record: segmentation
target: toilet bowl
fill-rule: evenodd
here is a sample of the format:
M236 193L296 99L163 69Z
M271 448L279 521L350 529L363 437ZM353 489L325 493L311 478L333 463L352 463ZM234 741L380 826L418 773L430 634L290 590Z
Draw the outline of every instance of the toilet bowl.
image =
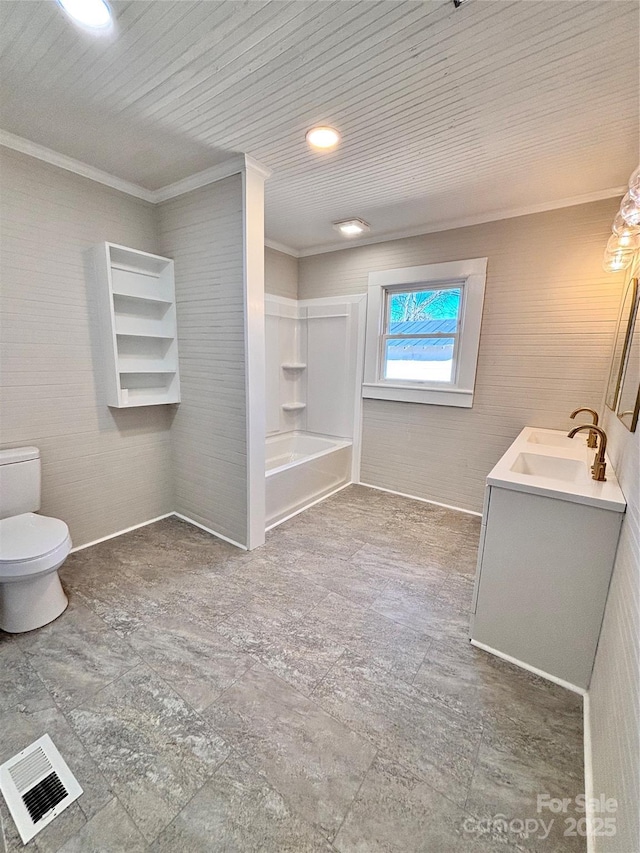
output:
M61 520L37 514L31 510L39 509L40 502L40 456L37 448L28 447L0 451L0 629L10 633L18 633L36 629L55 619L66 609L68 602L59 579L58 570L70 552L71 541L67 525Z
M71 541L67 525L60 520L30 513L26 513L0 520L0 629L12 633L29 631L42 626L56 618L66 609L68 601L61 585L57 571L71 551Z

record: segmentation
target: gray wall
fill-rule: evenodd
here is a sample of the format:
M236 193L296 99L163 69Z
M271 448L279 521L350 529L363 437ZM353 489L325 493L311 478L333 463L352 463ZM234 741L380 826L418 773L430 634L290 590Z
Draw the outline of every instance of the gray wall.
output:
M33 444L41 449L43 464L42 512L63 519L69 524L74 545L80 545L173 510L170 462L169 435L172 412L167 407L109 410L104 399L96 293L84 252L100 241L108 240L151 252L158 251L153 206L66 171L0 147L2 196L1 217L2 343L0 405L0 441L4 447Z
M181 399L173 424L171 436L176 511L237 542L245 545L247 533L247 462L243 279L242 177L236 175L159 205L161 252L175 259Z
M265 246L265 292L274 295L298 299L298 260L291 256Z
M362 482L480 512L486 475L525 424L558 429L571 424L567 416L577 405L599 406L606 377L622 281L620 277L604 274L601 265L602 252L619 202L610 200L417 237L352 248L299 259L299 297L308 298L365 291L369 271L487 256L489 260L474 408L470 409L370 400L364 402L363 425Z
M594 791L596 797L603 793L618 800L617 831L615 838L597 837L595 850L610 853L623 853L640 850L640 649L640 427L634 434L627 431L611 411L606 409L605 428L609 438L608 451L627 501L627 512L624 519L590 689L590 706Z

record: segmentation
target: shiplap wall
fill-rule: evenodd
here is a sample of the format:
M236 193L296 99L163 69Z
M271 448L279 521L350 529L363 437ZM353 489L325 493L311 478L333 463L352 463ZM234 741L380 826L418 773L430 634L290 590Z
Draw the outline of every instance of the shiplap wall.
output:
M476 511L481 511L485 476L525 424L558 429L572 424L567 415L578 406L599 406L606 377L623 277L603 273L600 263L619 200L609 200L413 238L368 245L299 259L299 297L308 298L365 291L369 271L487 256L489 260L475 396L472 409L370 400L363 401L362 482Z
M159 223L162 253L175 259L175 271L181 389L181 400L172 427L171 437L176 511L238 543L245 544L247 535L247 464L243 276L242 177L233 176L159 205Z
M173 510L169 442L172 411L168 407L112 410L105 403L95 281L85 253L96 243L106 240L153 252L158 250L153 206L43 162L0 147L2 278L0 441L3 447L35 445L41 449L43 485L41 512L67 521L74 545L80 545Z
M590 708L594 793L596 797L603 793L618 800L619 807L616 814L617 830L615 837L598 837L594 848L601 853L623 853L640 850L640 661L640 428L631 434L610 410L606 409L604 424L609 440L608 451L627 501L627 510L623 523L590 689Z
M298 295L298 262L296 258L265 246L265 292L274 295L296 299Z

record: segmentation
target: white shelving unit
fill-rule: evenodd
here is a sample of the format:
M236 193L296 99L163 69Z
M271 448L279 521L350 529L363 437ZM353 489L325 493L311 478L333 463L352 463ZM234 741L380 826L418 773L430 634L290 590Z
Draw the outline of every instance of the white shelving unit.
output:
M100 297L102 334L106 367L107 401L109 406L118 408L179 403L180 397L173 260L110 243L103 243L95 247L95 265Z

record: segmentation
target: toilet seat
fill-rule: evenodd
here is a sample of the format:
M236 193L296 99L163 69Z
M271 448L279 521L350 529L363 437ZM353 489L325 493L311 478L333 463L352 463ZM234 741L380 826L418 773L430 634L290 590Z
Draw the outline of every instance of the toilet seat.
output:
M25 513L0 520L0 582L20 581L48 571L62 563L70 551L71 541L66 523L61 520L31 513Z

